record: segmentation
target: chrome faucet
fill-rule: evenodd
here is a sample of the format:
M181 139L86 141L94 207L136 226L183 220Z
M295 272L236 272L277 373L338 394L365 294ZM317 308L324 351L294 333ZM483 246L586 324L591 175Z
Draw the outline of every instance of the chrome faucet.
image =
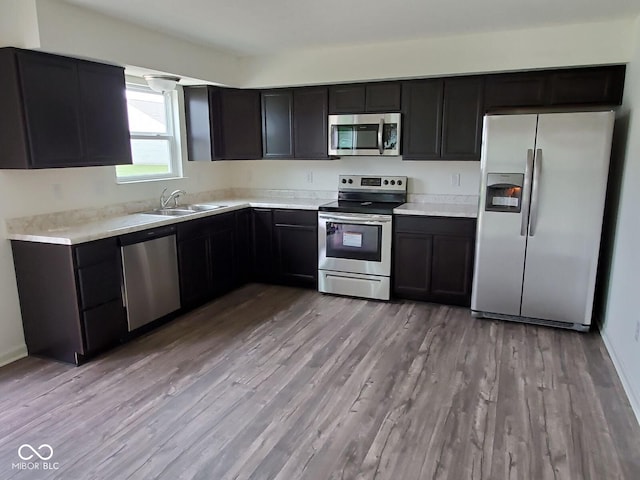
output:
M172 199L174 203L173 207L178 207L178 197L181 195L185 195L187 191L181 190L176 190L171 193L166 199L165 196L165 192L167 191L167 187L163 189L160 199L160 204L162 209L167 208L168 204Z

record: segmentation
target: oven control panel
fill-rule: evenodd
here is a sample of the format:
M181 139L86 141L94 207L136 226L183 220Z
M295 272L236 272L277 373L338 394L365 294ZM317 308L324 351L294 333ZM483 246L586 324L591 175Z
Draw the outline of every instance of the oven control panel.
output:
M339 190L343 191L348 190L352 190L391 192L389 191L400 192L406 192L407 186L407 176L371 176L349 175L339 175Z

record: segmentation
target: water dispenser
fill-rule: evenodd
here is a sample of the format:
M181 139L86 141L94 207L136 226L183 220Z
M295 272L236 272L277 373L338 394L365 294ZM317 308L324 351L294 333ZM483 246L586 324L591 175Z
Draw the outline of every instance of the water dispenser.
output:
M524 174L488 173L487 179L485 211L505 212L520 213L521 209Z

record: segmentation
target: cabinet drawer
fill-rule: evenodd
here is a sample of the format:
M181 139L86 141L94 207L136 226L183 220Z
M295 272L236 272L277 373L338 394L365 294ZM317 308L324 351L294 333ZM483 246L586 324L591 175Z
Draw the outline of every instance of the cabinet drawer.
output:
M114 237L79 245L74 248L75 252L76 264L78 268L107 261L112 261L117 262L118 249L116 237Z
M127 332L125 311L121 301L117 300L83 312L83 320L85 332L86 348L88 352L92 352L100 350L116 343Z
M317 211L293 210L288 210L276 209L273 214L274 216L274 224L304 225L307 226L317 226Z
M120 266L116 261L102 263L79 269L77 271L81 308L86 309L94 307L116 299L120 300L121 296Z
M440 234L449 235L475 236L476 224L476 219L470 218L434 217L410 216L395 216L394 220L395 224L395 230L399 232L409 232L422 233L436 235Z

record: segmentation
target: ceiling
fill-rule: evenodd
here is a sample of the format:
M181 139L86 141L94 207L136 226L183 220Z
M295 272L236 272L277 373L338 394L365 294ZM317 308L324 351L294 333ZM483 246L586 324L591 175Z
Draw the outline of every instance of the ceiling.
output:
M628 17L635 18L640 12L639 0L372 0L181 0L64 0L104 14L168 33L198 43L216 47L241 55L273 54L288 50L336 45L364 44L500 30L508 30L560 24L579 23Z

